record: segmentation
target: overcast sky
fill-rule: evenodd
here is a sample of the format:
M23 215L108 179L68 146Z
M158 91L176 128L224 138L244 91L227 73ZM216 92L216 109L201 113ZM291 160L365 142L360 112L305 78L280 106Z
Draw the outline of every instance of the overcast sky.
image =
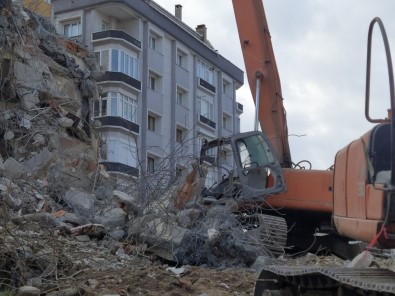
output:
M336 152L352 141L367 132L373 125L368 123L364 116L367 38L369 23L376 15L383 20L391 47L392 58L395 59L395 19L393 15L395 8L395 0L265 0L263 1L280 76L289 129L292 159L294 163L308 159L316 169L326 169L333 164ZM208 31L208 39L219 53L245 71L231 0L155 0L158 4L174 14L174 4L181 4L183 8L183 21L193 29L199 24L206 24ZM371 107L373 115L380 118L386 117L386 110L390 107L388 75L381 35L376 25L372 61L371 99L374 103ZM244 113L241 118L241 131L253 130L254 105L246 77L245 84L237 93L237 100L244 105Z

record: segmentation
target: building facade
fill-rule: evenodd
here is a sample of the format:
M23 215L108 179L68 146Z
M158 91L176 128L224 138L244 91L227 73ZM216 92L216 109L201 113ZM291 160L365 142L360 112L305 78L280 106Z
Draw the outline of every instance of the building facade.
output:
M105 74L101 84L102 91L100 99L92 103L92 118L102 123L98 129L103 140L101 160L109 172L135 176L145 173L155 174L162 164L164 159L171 160L168 166L175 171L184 169L193 156L198 156L203 141L227 136L240 131L240 115L244 107L236 101L236 91L243 83L243 72L237 67L225 58L218 54L207 40L206 27L200 24L195 31L181 21L182 9L181 5L176 5L174 15L165 10L153 1L135 0L104 1L98 0L70 1L52 0L54 15L58 31L66 37L78 40L94 52ZM208 183L216 181L221 176L221 170L214 169L209 172ZM233 158L224 151L224 162L230 169L233 165Z

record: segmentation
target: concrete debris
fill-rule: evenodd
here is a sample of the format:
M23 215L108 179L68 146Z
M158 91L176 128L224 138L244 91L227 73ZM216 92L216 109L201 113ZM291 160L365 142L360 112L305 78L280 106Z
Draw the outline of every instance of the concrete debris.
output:
M6 141L8 141L14 138L14 133L11 131L6 131L3 137Z
M125 225L126 221L126 213L120 208L115 208L108 211L107 211L102 214L95 217L95 222L98 223L102 224L109 229L112 229L118 227L122 227Z
M24 162L24 169L27 174L37 176L41 170L44 176L47 169L47 168L52 161L54 156L52 152L50 152L48 148L44 147L39 153L31 157L31 158Z
M59 125L62 127L67 128L71 127L74 123L74 120L70 119L72 118L64 117L60 117L58 120Z
M374 256L368 251L364 251L355 257L347 266L349 268L364 268L369 267L372 263L374 259Z
M7 178L13 179L17 179L22 177L23 171L23 165L21 164L13 158L11 157L9 157L4 163L5 171L4 173Z
M40 295L41 292L40 289L37 288L32 286L23 286L19 288L18 291L17 295L20 296L36 296Z
M61 200L66 203L68 207L72 209L75 214L82 219L86 219L88 220L93 218L94 210L94 200L93 195L78 189L73 188L65 193Z

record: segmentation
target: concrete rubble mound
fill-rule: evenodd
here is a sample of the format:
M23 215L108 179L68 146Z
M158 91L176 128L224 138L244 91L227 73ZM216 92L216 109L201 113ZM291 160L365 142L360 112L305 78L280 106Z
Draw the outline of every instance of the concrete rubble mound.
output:
M80 295L98 285L92 280L77 288L69 283L88 270L95 271L146 268L158 262L173 265L201 265L212 267L250 266L259 255L264 255L258 247L248 243L249 239L227 204L204 207L199 195L204 185L204 175L197 174L198 165L194 165L191 174L185 179L174 180L165 168L164 178L153 185L152 176L141 175L137 180L130 178L121 184L107 173L100 163L100 137L95 131L90 108L93 101L99 97L100 88L96 81L100 80L103 74L93 53L80 44L57 35L54 25L48 20L23 8L18 2L2 1L0 5L0 68L0 204L0 291L18 291L18 295L59 295ZM185 186L192 188L193 200L184 198ZM63 278L64 286L59 283Z

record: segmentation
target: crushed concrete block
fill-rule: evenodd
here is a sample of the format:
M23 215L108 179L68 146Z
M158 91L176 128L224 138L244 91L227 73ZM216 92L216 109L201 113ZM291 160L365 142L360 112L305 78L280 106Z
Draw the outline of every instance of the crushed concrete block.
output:
M136 216L137 215L139 211L139 207L138 202L135 197L132 196L120 191L114 189L113 193L113 197L117 200L118 204L118 206L124 210L128 215Z
M202 215L202 211L198 209L186 209L188 210L183 210L177 213L177 220L179 225L183 227L191 227Z
M79 225L83 224L82 220L76 215L73 213L65 212L64 215L61 216L57 219L60 221L64 223L69 223L75 225Z
M120 229L116 229L114 230L110 232L109 231L109 236L115 240L120 240L125 237L125 233L126 234L124 230Z
M33 146L38 147L44 145L46 141L45 140L44 136L40 134L36 134L33 138L32 146L33 144Z
M349 268L364 268L369 267L372 263L374 259L374 256L368 251L364 251L355 257L347 266Z
M94 200L92 194L76 189L72 189L68 191L64 194L63 200L65 201L69 207L73 209L75 214L76 214L81 218L89 219L93 215L94 209Z
M6 186L7 188L7 190L15 190L19 188L19 186L10 180L6 178L5 179L4 177L0 179L0 184Z
M14 73L16 81L18 81L18 85L33 89L44 89L46 86L45 80L43 78L43 73L50 73L48 66L40 61L29 60L29 64L16 61L14 63Z
M10 157L4 162L5 172L4 171L5 176L12 179L17 178L21 178L21 177L23 173L23 166L17 161L14 158Z
M8 141L14 138L14 133L11 131L6 131L3 137L6 141Z
M46 228L50 227L55 228L59 226L60 222L57 221L55 217L48 213L35 213L33 214L29 214L12 218L12 222L16 224L16 225L20 225L26 223L30 223L35 222L42 226Z
M23 59L30 59L28 60L32 59L32 56L25 50L24 50L22 46L18 46L14 48L14 53L18 56Z
M40 169L44 169L53 159L53 153L49 151L48 147L43 147L45 148L36 155L32 157L28 160L24 162L24 168L27 173L31 175L36 175Z
M126 221L127 214L120 208L114 208L100 216L95 216L95 222L98 223L102 224L106 227L110 229L125 225Z
M142 235L143 238L152 245L152 251L157 255L167 260L173 261L176 260L176 255L178 247L180 247L186 234L188 230L177 225L178 224L170 223L163 219L159 218L148 222L146 226L147 231L145 231Z
M22 204L22 200L17 196L14 196L5 192L1 195L4 195L3 199L6 205L10 208L14 210L18 210Z
M81 242L90 242L90 237L87 235L78 235L74 238L77 238L75 239Z
M70 287L72 288L68 288L57 291L51 292L45 295L50 296L79 296L85 294L83 289L82 288Z
M36 90L31 91L30 89L22 88L18 88L17 91L17 93L21 101L21 104L22 108L26 111L30 110L36 107L36 105L40 102L38 96L38 91Z
M62 127L67 128L71 127L74 123L74 120L70 118L66 117L60 117L58 120L58 124Z
M41 290L35 287L31 286L23 286L19 288L18 291L17 295L20 296L33 296L40 295L41 291Z

